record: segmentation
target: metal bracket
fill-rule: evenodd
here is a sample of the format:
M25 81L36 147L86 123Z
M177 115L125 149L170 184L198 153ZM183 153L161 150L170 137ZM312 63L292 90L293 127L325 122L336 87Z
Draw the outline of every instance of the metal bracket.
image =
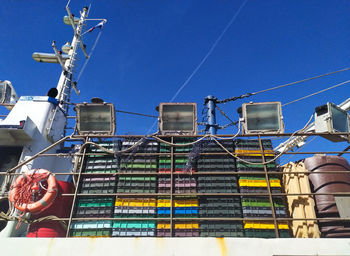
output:
M68 17L71 23L74 33L75 35L76 33L76 28L74 22L74 17L70 11L69 7L68 6L69 2L66 6L66 10L68 15Z
M64 65L64 63L60 53L57 49L55 42L54 40L52 43L52 47L59 62L59 63L64 71L67 71L67 69Z

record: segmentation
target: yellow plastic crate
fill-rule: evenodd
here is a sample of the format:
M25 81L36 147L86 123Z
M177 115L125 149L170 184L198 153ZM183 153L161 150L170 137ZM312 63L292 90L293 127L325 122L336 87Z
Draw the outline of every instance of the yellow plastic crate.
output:
M275 229L275 226L273 222L258 222L248 221L244 221L244 228L247 229ZM288 223L279 223L278 225L278 229L289 229Z
M238 156L261 156L262 154L263 153L259 150L242 150L236 149L235 151L235 155ZM274 151L272 150L264 150L264 156L275 156Z
M266 180L256 180L240 179L239 182L239 186L258 187L267 187L267 183ZM270 182L270 186L273 187L281 187L281 184L279 180L269 180Z
M199 229L199 223L197 222L185 222L181 223L175 223L175 229Z
M199 229L199 223L197 222L183 222L179 223L175 223L175 229ZM158 223L157 224L157 229L170 229L170 223L160 222Z
M152 198L132 199L134 198L117 198L115 202L115 206L134 207L156 207L156 199Z
M199 205L198 200L196 199L187 199L189 200L184 199L186 200L174 200L174 207L198 207ZM171 207L171 204L170 199L158 199L157 202L157 207Z
M170 199L158 199L157 202L157 207L171 207L171 203Z
M157 229L170 229L170 223L163 222L159 222L158 224L157 222Z
M198 200L196 199L191 199L187 200L174 200L174 206L177 207L198 207L199 205Z

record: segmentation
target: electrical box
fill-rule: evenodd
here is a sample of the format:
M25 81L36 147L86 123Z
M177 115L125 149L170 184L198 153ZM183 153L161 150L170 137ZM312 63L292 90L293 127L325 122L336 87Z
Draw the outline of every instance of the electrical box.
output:
M281 102L264 102L262 103L246 103L242 104L243 128L243 134L266 133L284 133L283 115L282 117Z
M113 135L116 129L115 114L115 109L113 103L83 103L81 104L76 104L75 108L76 112L76 117L77 133L80 135L87 135L91 134L104 135Z
M197 135L197 107L196 103L160 103L159 108L159 130L161 134L182 134Z
M349 120L349 114L344 110L332 103L329 102L326 104L315 108L315 131L318 133L332 133L332 135L328 135L322 136L334 142L338 142L347 140L345 138L333 133L348 133L350 129L349 128L350 123Z

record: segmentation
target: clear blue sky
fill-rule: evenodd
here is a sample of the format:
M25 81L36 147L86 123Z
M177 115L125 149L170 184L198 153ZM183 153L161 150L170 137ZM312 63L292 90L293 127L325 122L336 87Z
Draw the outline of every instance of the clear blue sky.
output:
M84 5L93 4L88 18L104 18L108 20L94 53L78 84L81 94L78 98L73 92L72 102L88 101L93 97L99 96L108 102L114 102L117 109L155 115L155 107L161 102L168 102L202 60L244 1L239 0L105 0L71 0L71 11L77 15ZM221 99L237 96L350 66L350 0L248 0L234 21L210 55L175 100L179 102L196 102L200 113L205 96L211 94ZM56 86L60 72L59 65L34 62L31 57L32 52L52 52L51 43L54 39L59 46L72 38L72 28L62 23L66 1L48 0L2 0L0 7L0 22L1 26L0 41L0 80L11 80L19 95L45 95L48 89ZM219 106L233 119L238 120L236 109L245 101L280 101L284 103L349 79L350 70L327 78L322 78L296 86L262 94L248 99ZM338 88L311 98L285 107L283 113L287 132L292 132L303 127L316 107L330 101L338 104L350 96L350 84ZM155 119L134 116L118 113L117 118L117 134L145 134L152 125ZM340 150L346 147L345 143L331 144L324 139L318 139L305 149L329 149L333 147ZM99 31L95 31L84 37L89 52ZM223 125L229 122L224 118L218 116L218 123ZM231 128L218 133L235 133L235 128ZM90 21L87 28L97 24ZM78 73L82 65L81 60L77 68Z

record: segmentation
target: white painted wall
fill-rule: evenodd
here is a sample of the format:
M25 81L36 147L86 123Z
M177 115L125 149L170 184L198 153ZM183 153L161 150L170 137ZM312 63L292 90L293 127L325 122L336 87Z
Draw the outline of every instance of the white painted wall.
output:
M208 255L223 256L247 256L298 255L309 256L313 255L324 256L350 256L350 239L295 239L291 238L285 239L234 238L50 238L2 238L0 241L1 255L18 255L35 256L39 255L56 256L99 256L104 255L109 256L118 255L125 256L129 255L142 256L204 256Z

